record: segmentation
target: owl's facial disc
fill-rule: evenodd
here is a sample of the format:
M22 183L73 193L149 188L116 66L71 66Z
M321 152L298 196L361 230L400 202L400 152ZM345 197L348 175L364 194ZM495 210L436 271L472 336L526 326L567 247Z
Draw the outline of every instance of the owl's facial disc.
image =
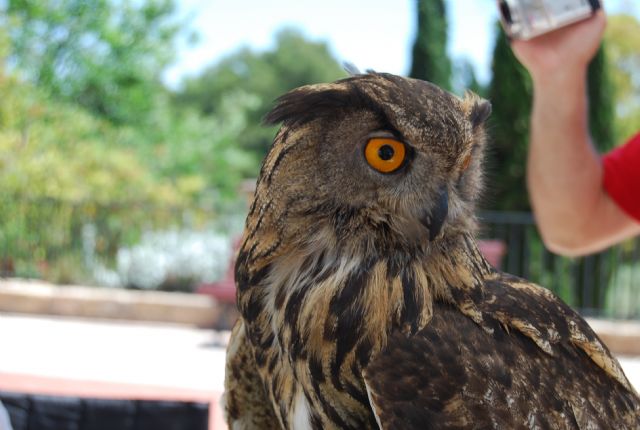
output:
M369 73L328 84L311 85L296 89L279 98L275 108L264 118L267 124L283 124L265 161L260 182L261 188L277 190L269 198L291 196L284 209L271 220L279 225L283 213L294 219L306 219L335 229L339 238L361 236L368 240L378 234L386 242L391 232L402 243L419 244L475 228L474 206L482 187L482 151L485 139L483 124L491 110L489 103L471 94L460 99L430 83L386 74Z

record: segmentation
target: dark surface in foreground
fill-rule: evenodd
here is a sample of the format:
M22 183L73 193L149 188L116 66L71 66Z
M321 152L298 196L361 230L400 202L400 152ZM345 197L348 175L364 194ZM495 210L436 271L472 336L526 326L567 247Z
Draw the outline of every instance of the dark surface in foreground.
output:
M180 430L208 430L208 405L201 403L187 403L179 402L91 399L72 397L59 397L22 394L18 393L0 392L0 398L8 412L14 430Z

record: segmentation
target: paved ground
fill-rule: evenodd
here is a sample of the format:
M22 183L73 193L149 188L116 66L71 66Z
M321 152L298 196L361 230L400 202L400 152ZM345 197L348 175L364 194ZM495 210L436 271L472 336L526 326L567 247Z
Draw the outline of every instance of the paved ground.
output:
M618 357L619 360L627 376L630 381L634 386L639 393L640 391L640 357Z
M49 377L146 385L171 386L185 389L223 391L225 334L210 330L200 330L177 325L68 319L56 317L37 317L0 314L0 372L27 374Z
M34 375L49 378L98 381L125 384L134 384L221 393L223 389L225 344L228 333L196 329L175 325L86 320L0 314L0 374ZM620 360L627 376L640 392L640 357L632 358L621 357ZM0 390L4 383L0 379Z
M0 313L0 390L45 394L87 397L126 398L204 402L210 404L210 430L225 430L218 399L223 391L225 348L229 332L218 333L212 330L201 330L179 325L156 323L118 322L110 320L87 320L58 317L39 317Z

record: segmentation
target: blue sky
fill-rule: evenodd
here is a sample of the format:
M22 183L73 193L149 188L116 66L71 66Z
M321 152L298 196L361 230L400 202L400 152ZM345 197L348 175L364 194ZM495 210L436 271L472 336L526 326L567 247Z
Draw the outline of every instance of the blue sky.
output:
M360 68L402 74L408 73L411 48L415 32L415 0L325 0L321 2L305 0L180 0L181 14L191 16L191 24L200 34L200 42L194 46L180 45L178 52L178 60L165 74L165 81L172 86L177 86L183 76L196 74L206 66L214 63L242 46L249 46L258 50L267 49L273 45L275 31L285 26L300 28L310 39L326 41L337 60L351 62ZM492 49L494 25L497 18L495 0L447 0L450 30L449 51L454 58L466 57L474 64L480 80L485 81L489 80L490 54ZM606 7L609 13L628 11L640 17L640 7L637 0L606 0Z

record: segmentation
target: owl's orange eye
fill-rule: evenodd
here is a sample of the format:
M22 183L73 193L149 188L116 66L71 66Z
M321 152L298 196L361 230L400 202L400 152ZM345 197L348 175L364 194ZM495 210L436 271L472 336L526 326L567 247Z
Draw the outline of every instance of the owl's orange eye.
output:
M400 168L405 160L406 152L405 145L401 142L391 138L371 138L368 142L365 148L365 157L369 165L381 173L390 173Z

